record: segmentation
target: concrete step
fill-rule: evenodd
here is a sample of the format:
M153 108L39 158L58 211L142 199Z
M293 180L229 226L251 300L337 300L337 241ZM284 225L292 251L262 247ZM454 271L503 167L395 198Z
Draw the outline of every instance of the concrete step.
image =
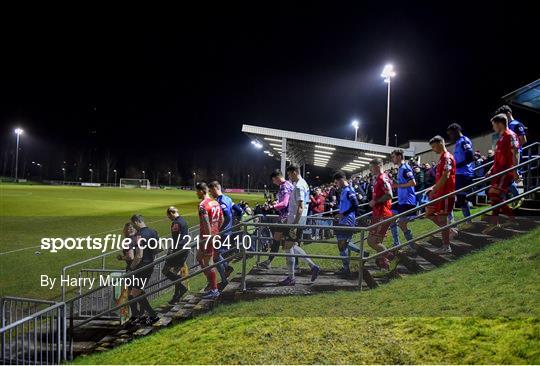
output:
M522 204L521 207L531 209L535 209L540 210L540 200L536 199L525 199Z
M426 242L417 242L417 248L418 254L434 265L438 266L455 261L456 257L452 254L439 254L435 252L440 248Z
M536 217L540 216L540 209L532 208L521 207L517 209L515 209L513 210L515 215L517 216L532 217Z
M472 245L456 239L451 239L450 245L455 256L460 256L465 255L469 253L475 249ZM425 240L429 243L437 247L441 247L443 244L442 235L437 234Z
M431 263L421 256L420 255L414 256L408 255L403 252L398 252L398 256L400 257L400 263L402 264L413 273L423 272L431 270L437 267Z
M478 233L466 230L460 230L455 238L456 239L463 242L471 245L476 248L480 248L484 246L492 243L497 240L497 239L492 236L483 234L484 233Z
M521 235L527 233L527 231L526 230L522 230L510 227L494 227L489 231L489 235L490 235L499 239L503 240L511 238L517 235Z
M98 345L96 342L88 341L74 341L73 344L73 351L74 355L90 354L91 353L96 349Z

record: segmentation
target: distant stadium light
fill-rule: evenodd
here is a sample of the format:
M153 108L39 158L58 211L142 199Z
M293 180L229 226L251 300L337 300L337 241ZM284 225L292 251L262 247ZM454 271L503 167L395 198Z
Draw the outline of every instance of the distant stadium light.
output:
M392 64L386 64L384 67L382 72L381 75L385 80L385 82L387 82L386 79L396 76L396 72L394 71L393 66Z
M359 121L356 119L354 120L353 120L351 124L355 130L355 137L354 141L357 141L359 125Z
M365 153L366 156L377 157L382 158L386 158L386 155L377 154L373 153Z
M260 149L264 146L259 142L255 140L252 140L251 143L252 144L257 148Z
M283 141L281 139L273 138L265 137L264 140L271 141L279 142Z
M270 146L279 147L281 148L282 145L280 144L273 143L269 143Z
M334 151L335 150L337 149L333 147L324 146L322 145L315 145L315 148L330 150Z
M25 131L21 128L17 128L14 130L15 134L20 135L22 135L24 132Z

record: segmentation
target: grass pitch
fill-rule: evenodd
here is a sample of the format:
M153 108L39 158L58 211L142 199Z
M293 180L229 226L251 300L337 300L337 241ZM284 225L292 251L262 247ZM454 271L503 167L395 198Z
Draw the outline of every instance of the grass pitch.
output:
M104 237L107 233L120 234L123 226L135 212L144 215L148 226L155 228L162 237L170 234L170 222L165 215L166 207L175 205L191 226L198 223L197 212L198 199L194 191L170 190L150 190L57 186L0 184L0 296L8 295L47 298L56 298L59 294L59 288L49 290L40 286L40 274L59 276L64 265L100 254L98 250L63 250L57 253L52 253L41 251L38 255L40 240L44 237L78 237L95 236ZM252 204L263 199L260 195L249 194L230 194L234 201L245 200ZM88 268L100 268L102 262L88 263ZM121 264L107 262L108 267Z

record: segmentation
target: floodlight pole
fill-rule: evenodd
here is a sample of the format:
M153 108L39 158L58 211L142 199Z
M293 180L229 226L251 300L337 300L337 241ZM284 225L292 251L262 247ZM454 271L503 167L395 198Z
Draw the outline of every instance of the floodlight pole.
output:
M20 136L23 132L24 131L20 128L16 128L14 132L15 132L16 136L16 150L15 169L15 175L14 179L16 184L18 181L18 164L19 148Z
M391 77L386 78L388 86L387 89L387 112L386 131L386 146L389 146L389 131L390 111L390 99L391 81Z
M247 174L247 191L249 194L249 190L250 184L249 184L250 182L250 174Z

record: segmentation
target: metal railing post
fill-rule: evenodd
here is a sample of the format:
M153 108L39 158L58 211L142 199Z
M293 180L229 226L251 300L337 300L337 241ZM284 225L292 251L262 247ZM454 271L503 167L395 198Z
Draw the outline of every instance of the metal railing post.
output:
M65 286L62 281L61 290L61 301L65 302ZM67 268L63 267L62 272L62 278L66 279L66 269Z
M361 229L360 236L360 249L359 258L360 256L359 265L359 270L358 277L359 281L358 286L359 284L359 290L362 291L363 289L363 280L364 260L364 243L365 231Z
M243 292L247 291L246 290L246 276L247 258L246 251L243 245L242 246L242 270L241 287ZM246 225L242 225L243 229L247 232L247 227Z
M73 360L73 342L74 334L73 336L74 330L74 303L72 300L70 303L70 315L69 322L70 320L69 331L69 360Z
M257 234L256 237L256 244L255 248L257 252L260 252L260 247L259 245L261 236L260 235L262 228L263 227L256 229ZM256 258L256 264L258 264L260 260L260 255L257 255Z

